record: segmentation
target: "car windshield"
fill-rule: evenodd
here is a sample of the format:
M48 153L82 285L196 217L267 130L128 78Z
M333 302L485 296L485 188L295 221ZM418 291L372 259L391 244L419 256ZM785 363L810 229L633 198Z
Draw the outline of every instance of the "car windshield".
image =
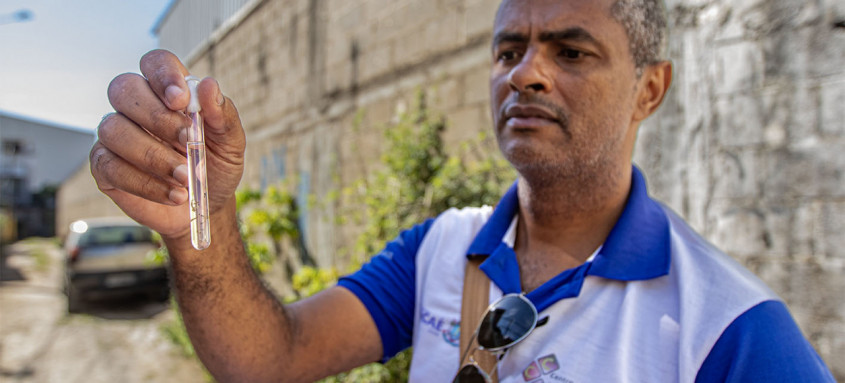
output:
M113 226L111 227L99 227L91 228L80 237L79 245L84 247L101 246L115 245L133 243L147 243L152 242L152 238L151 231L143 227L133 226Z

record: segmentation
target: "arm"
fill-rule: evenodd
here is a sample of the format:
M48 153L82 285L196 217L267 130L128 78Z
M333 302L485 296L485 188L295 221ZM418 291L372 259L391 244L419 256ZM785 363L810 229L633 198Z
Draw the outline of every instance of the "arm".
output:
M171 256L172 276L185 323L198 354L211 373L220 381L309 381L379 359L382 351L376 326L361 302L346 289L334 288L285 308L255 275L244 252L237 225L234 194L242 173L245 138L237 112L230 100L224 97L214 79L205 79L199 84L198 91L206 126L207 157L212 234L212 244L207 250L197 251L191 246L186 186L187 180L184 128L190 123L181 112L189 103L184 77L188 72L173 54L163 51L152 51L141 60L142 77L134 74L119 75L109 86L109 99L116 112L106 117L98 128L98 140L91 152L91 171L98 185L128 216L162 234Z
M375 325L361 302L346 289L336 287L310 298L285 307L262 283L253 271L243 250L234 215L234 201L223 209L229 212L211 217L214 226L212 248L199 252L191 247L189 238L167 241L172 260L172 273L183 318L198 355L210 372L220 381L280 382L285 381L309 382L379 359L381 355L381 345Z

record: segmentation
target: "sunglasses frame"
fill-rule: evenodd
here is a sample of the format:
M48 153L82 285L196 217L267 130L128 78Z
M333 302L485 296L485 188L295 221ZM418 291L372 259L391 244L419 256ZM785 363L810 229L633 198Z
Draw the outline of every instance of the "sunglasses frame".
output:
M487 308L484 313L473 336L474 340L478 341L477 337L485 318L492 312L495 306L499 305L507 299L514 297L520 299L530 308L533 313L533 322L529 329L519 338L503 346L487 348L478 344L478 348L482 350L491 352L498 353L512 347L522 341L533 332L537 326L539 319L539 315L533 303L522 294L512 293L504 295Z
M470 366L474 367L485 382L491 382L490 377L492 375L487 372L475 361L470 352L476 350L480 350L492 353L497 357L493 374L497 373L497 367L501 355L509 349L522 341L530 335L537 326L539 319L539 315L533 303L522 294L512 293L504 295L488 306L481 318L477 327L466 349L462 354L462 360L467 358L468 353L470 356L468 361L461 365L453 380L454 383L462 370ZM503 346L487 348L477 343L479 333L485 318L499 305L507 299L517 298L526 303L533 313L533 322L529 329L519 338ZM472 344L476 342L476 346L473 350Z
M462 366L458 371L453 379L453 383L456 382L460 383L461 382L456 380L461 376L461 372L468 368L473 368L475 373L480 377L487 383L491 383L492 380L489 374L482 368L478 364L471 356L470 360Z

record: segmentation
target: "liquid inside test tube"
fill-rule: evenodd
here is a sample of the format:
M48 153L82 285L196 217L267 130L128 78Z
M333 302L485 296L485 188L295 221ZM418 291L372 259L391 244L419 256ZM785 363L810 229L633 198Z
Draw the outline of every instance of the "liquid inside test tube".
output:
M186 112L192 123L188 130L187 151L189 184L188 188L189 194L191 237L193 247L199 250L207 248L210 244L210 230L206 162L203 122L199 109L199 104L195 101L196 85L200 80L190 75L187 79L191 96L191 102Z

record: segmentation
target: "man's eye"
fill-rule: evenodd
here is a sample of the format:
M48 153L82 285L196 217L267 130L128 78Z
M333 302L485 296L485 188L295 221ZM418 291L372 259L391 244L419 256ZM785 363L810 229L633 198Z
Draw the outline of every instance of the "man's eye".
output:
M583 52L573 49L567 48L565 48L561 50L560 55L565 58L571 60L575 60L583 57L584 56Z
M517 53L514 51L505 51L499 54L497 59L500 61L511 61L517 58Z

